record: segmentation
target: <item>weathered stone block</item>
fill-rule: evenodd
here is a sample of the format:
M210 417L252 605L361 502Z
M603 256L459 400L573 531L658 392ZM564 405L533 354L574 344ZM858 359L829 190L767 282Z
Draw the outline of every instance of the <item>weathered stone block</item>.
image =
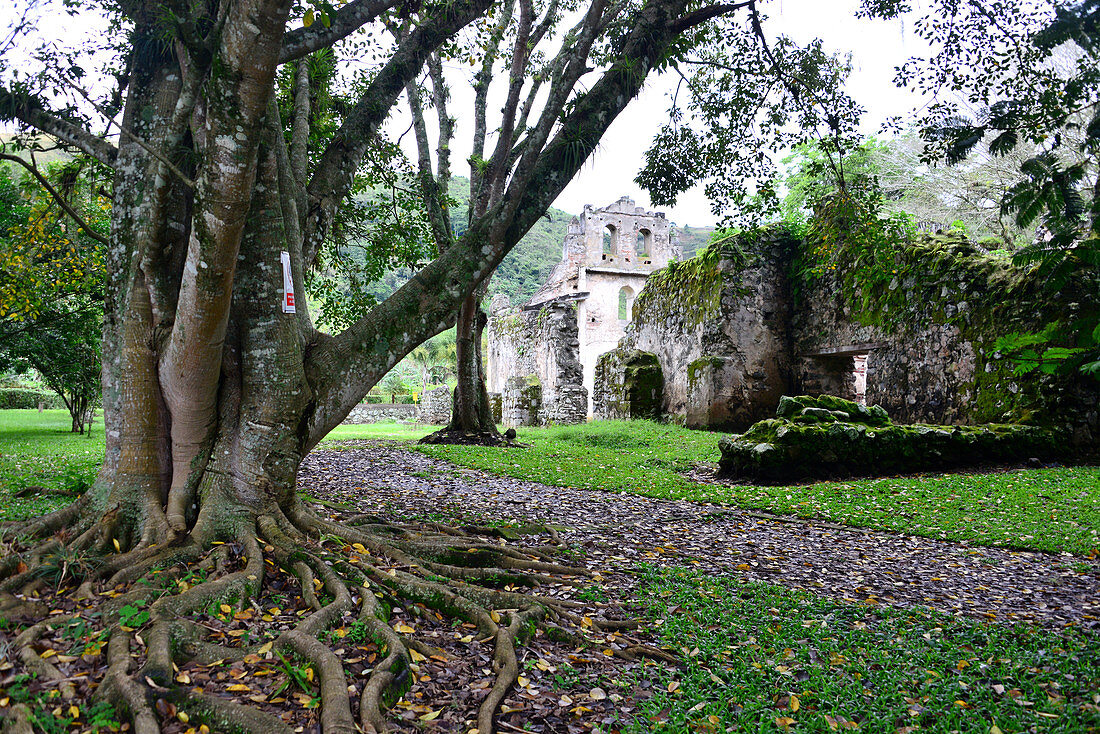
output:
M503 420L502 413L502 397L501 393L494 392L488 393L489 403L489 407L494 423L501 424Z
M420 422L432 425L446 425L450 423L453 402L452 393L448 387L443 386L424 392L420 398Z

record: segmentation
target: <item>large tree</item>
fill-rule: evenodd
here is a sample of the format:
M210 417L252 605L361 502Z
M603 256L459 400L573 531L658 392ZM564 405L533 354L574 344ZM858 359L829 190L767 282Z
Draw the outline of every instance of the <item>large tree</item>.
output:
M140 734L158 729L149 701L155 686L174 686L179 706L249 731L284 731L280 720L175 685L172 664L186 655L240 658L250 649L210 644L190 617L217 601L246 605L263 594L268 562L295 574L316 611L274 641L278 650L303 656L320 672L324 731L354 731L345 677L318 635L360 605L387 652L363 688L359 722L367 730L383 728L382 701L409 683L409 656L404 641L374 614L375 597L360 586L409 598L470 622L496 641L496 682L477 714L479 731L491 731L494 711L518 673L513 643L529 622L562 611L551 601L485 588L569 568L472 537L388 528L386 534L335 522L311 509L294 491L299 462L412 348L456 321L476 319L476 296L498 263L551 204L654 70L668 67L691 48L717 47L734 37L748 49L761 28L752 1L711 4L681 0L558 2L462 0L441 4L374 0L296 5L290 0L124 0L106 4L118 42L117 89L100 93L77 56L39 54L45 73L22 74L8 61L0 94L0 118L38 129L112 169L102 376L107 455L93 487L69 508L13 527L1 569L2 613L9 618L46 618L50 607L24 594L43 588L42 567L65 560L66 593L89 595L156 574L158 584L133 586L102 604L110 664L98 691L126 711ZM385 148L379 135L403 90L413 89L423 68L438 77L440 54L466 53L482 69L475 92L500 79L505 101L500 117L475 112L474 183L468 226L461 237L452 236L447 215L445 156L421 166L420 189L440 255L391 296L333 336L316 329L302 296L304 276L321 262L368 157ZM353 58L378 59L326 115L317 114L321 89L306 67L312 56L336 47L336 66ZM147 600L146 663L134 672L121 610ZM164 583L184 574L190 563L213 569L207 581L162 595ZM335 554L318 540L334 536L362 546L355 556ZM386 574L367 559L373 554L395 559L415 572ZM723 60L732 78L761 59L759 52ZM25 653L45 626L34 625L15 640ZM332 600L322 605L312 591L316 576ZM439 84L435 101L441 125L448 121ZM36 659L39 674L51 676L49 661ZM461 364L474 345L459 342Z

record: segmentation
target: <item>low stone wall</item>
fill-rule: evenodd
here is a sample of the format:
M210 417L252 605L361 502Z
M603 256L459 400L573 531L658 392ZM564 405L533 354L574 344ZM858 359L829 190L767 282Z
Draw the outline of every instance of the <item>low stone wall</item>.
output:
M413 404L386 404L364 403L356 406L343 422L347 424L365 424L395 422L410 423L416 422L420 414L420 406Z

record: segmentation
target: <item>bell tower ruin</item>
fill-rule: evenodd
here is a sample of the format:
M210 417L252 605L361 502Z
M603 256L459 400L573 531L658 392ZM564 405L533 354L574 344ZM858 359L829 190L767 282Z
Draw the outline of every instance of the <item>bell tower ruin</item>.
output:
M505 393L509 378L537 379L543 387L541 423L584 420L591 412L588 397L592 392L597 357L617 346L632 318L633 304L652 272L680 259L681 251L676 231L663 212L646 211L626 195L603 209L586 205L581 215L571 220L563 244L562 259L551 272L546 283L520 309L509 309L495 298L487 331L489 346L487 377L489 392ZM571 401L584 403L583 413L578 404L566 411L555 407L559 390L547 391L548 385L567 385ZM559 324L552 334L538 324L542 312L553 313ZM575 325L561 323L561 319L575 320ZM576 370L580 375L562 379ZM576 354L560 354L562 349Z

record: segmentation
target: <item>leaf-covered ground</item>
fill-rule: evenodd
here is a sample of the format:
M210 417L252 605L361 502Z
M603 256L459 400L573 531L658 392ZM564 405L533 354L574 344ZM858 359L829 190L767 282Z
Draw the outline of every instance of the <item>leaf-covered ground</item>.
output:
M534 521L555 523L563 540L601 576L574 597L643 610L653 623L653 640L678 656L682 664L575 672L549 652L540 652L535 666L556 660L551 676L536 666L524 692L529 710L504 719L519 731L600 730L606 732L857 731L911 734L918 732L1091 732L1100 722L1100 565L1072 556L975 547L951 542L768 517L721 506L547 486L442 463L389 444L360 442L313 454L303 469L303 487L323 498L348 503L378 501L393 516L453 523L495 523L508 535ZM525 716L553 709L559 729ZM611 713L597 706L608 699L616 703Z
M303 465L300 488L315 499L339 503L332 516L368 509L398 519L493 525L513 544L546 544L550 538L531 521L554 526L570 562L596 571L590 579L565 579L537 591L577 603L583 644L555 642L540 633L522 649L522 675L501 709L500 731L583 732L865 731L870 732L1100 732L1100 567L1093 558L951 542L972 498L995 505L1000 488L1017 482L1059 507L1095 507L1096 487L1087 468L900 479L780 488L725 487L694 483L681 474L706 461L718 436L645 423L596 425L525 432L532 449L471 449L464 462L486 464L493 474L436 460L383 439L414 439L427 429L393 426L342 426L338 434L373 440L321 447ZM416 683L392 708L399 731L469 732L478 702L488 693L491 649L468 628L443 622L419 604L393 607L390 624L438 651L415 657ZM113 712L85 701L102 669L103 650L95 634L97 609L62 600L56 612L77 615L42 637L35 649L65 672L66 681L48 683L16 674L0 660L0 707L32 701L45 733L119 731ZM70 498L51 494L14 497L11 490L31 483L64 490L76 475L92 478L103 442L67 435L64 418L28 411L25 416L0 413L0 508L34 515L37 502L60 505ZM176 673L222 698L258 705L308 734L320 731L317 674L302 660L280 658L269 649L235 663L187 664ZM236 646L292 626L310 607L274 571L263 603L253 610L210 608L199 618L212 640ZM958 502L961 514L927 512L925 538L873 531L828 522L822 509L813 521L740 509L731 504L790 512L792 503L819 502L837 516L859 504L862 491L873 525L888 528L890 509L911 500L918 509ZM379 659L380 650L351 619L330 634L339 658L354 679ZM156 706L160 724L169 733L207 734L162 698ZM679 661L674 665L623 658L634 645L659 644ZM640 617L652 620L648 629L597 629L584 619ZM548 486L501 475L538 472L593 489ZM131 608L137 660L143 655L142 607ZM1012 517L1036 527L1048 506L1026 506ZM1082 482L1085 496L1050 494L1049 485Z

